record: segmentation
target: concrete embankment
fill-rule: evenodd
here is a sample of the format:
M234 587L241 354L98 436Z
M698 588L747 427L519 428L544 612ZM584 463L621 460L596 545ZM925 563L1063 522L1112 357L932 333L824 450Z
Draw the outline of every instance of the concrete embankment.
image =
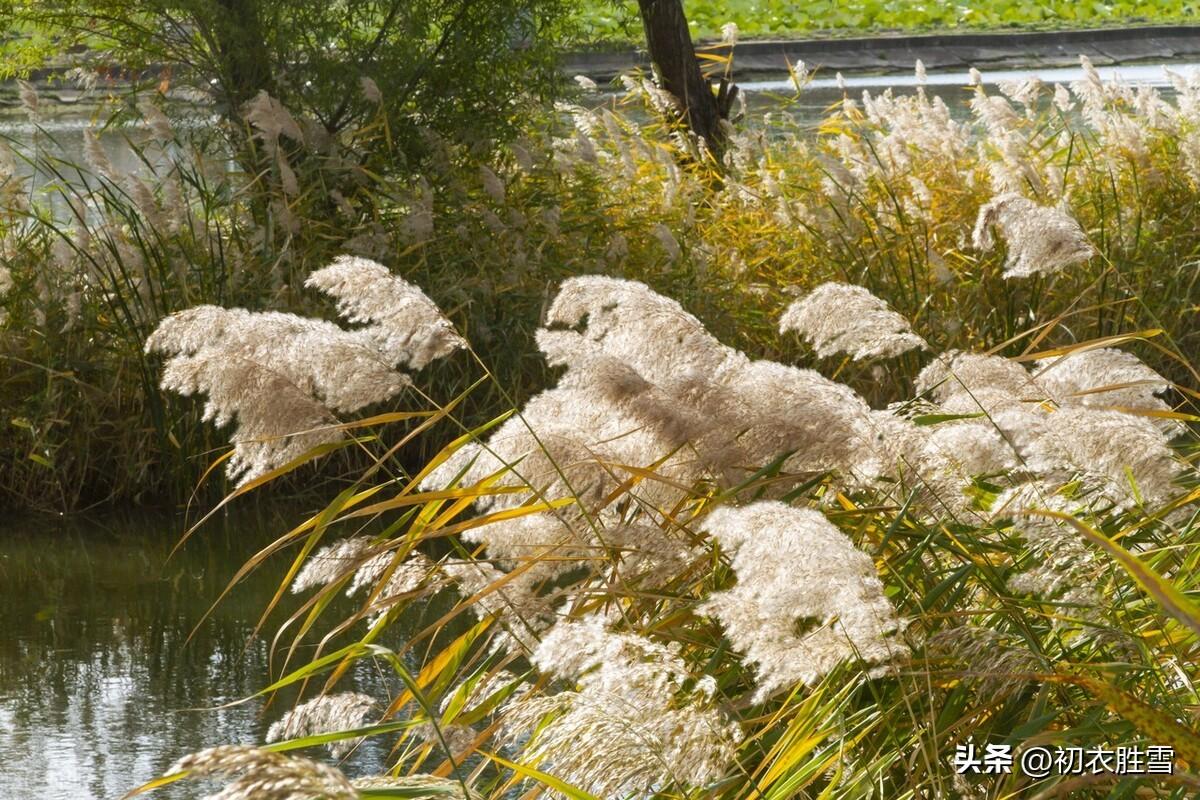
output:
M826 72L861 73L911 72L918 58L929 70L964 71L971 67L992 69L1016 67L1040 69L1078 65L1080 55L1086 55L1098 66L1150 62L1174 62L1200 59L1200 25L1187 25L1034 32L956 33L786 40L750 40L737 43L732 71L737 80L782 73L799 60ZM631 48L621 51L577 53L564 56L563 71L571 75L585 75L597 81L607 81L630 69L648 65L644 51ZM728 47L712 45L714 52L726 52Z

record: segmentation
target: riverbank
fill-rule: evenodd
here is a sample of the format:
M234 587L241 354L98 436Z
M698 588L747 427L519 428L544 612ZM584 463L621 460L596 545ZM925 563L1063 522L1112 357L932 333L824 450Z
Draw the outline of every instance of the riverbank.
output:
M1086 55L1094 64L1107 66L1157 61L1180 61L1200 57L1200 25L1174 25L1111 29L898 35L836 38L757 40L739 42L733 50L732 74L735 79L782 74L799 61L826 70L852 74L875 73L910 73L918 59L930 70L965 71L970 68L1057 68L1079 64L1079 55ZM571 53L563 57L563 71L605 83L630 70L649 66L644 50L629 47L620 51ZM707 49L723 55L731 49L726 45L712 44Z

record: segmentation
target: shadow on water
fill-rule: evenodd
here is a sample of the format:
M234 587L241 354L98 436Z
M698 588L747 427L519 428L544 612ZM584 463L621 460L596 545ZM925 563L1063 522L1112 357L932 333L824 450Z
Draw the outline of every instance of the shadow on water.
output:
M300 520L301 514L276 510L233 516L208 524L171 559L167 557L184 526L179 517L140 517L73 523L42 519L0 522L0 755L0 798L32 797L79 800L109 800L158 775L178 756L218 743L261 743L268 725L295 701L295 695L279 696L268 710L261 699L215 711L212 707L246 697L268 684L268 641L285 615L277 613L267 626L268 639L250 640L253 627L288 566L289 557L276 558L234 592L187 638L237 568L254 551ZM360 689L378 697L398 691L396 683L363 664L338 689ZM353 755L346 771L355 775L378 773L384 761L383 745L366 745ZM180 783L149 796L179 799L205 796L213 787ZM299 599L288 596L285 613L297 608ZM397 638L412 627L395 625Z

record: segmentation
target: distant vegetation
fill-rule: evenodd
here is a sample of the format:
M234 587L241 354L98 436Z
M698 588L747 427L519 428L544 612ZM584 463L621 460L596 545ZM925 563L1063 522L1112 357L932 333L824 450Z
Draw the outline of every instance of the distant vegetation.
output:
M684 4L695 37L705 39L720 38L723 24L736 23L742 35L753 37L783 37L819 34L876 32L885 30L982 29L1018 27L1061 28L1146 23L1195 22L1200 5L1193 0L1116 0L1108 3L1097 0L988 0L984 2L928 0L818 0L803 3L790 0L688 0ZM580 14L586 38L597 41L638 41L642 37L635 3L606 0L587 0Z

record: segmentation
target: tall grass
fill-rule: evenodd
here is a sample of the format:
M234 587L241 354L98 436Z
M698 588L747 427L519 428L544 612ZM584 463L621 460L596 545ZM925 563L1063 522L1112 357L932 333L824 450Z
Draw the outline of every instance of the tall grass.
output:
M157 210L125 175L105 175L102 164L73 164L59 157L45 128L30 146L9 147L24 170L6 170L3 236L14 288L5 295L3 433L5 505L63 509L121 500L184 499L203 471L217 439L199 423L196 409L162 405L141 345L160 316L197 302L307 312L319 301L300 288L305 276L341 251L377 259L429 289L501 380L466 396L460 409L472 426L545 387L549 372L531 353L532 338L553 286L570 275L599 272L639 279L686 304L726 341L773 358L805 359L811 351L774 331L775 312L789 295L832 278L866 286L918 325L936 349L996 347L1017 354L1016 336L1036 323L1045 342L1063 343L1151 330L1163 330L1137 353L1175 382L1194 386L1193 375L1156 345L1188 353L1196 347L1197 249L1194 83L1180 78L1178 102L1126 87L1104 87L1092 75L1064 102L1047 87L1006 87L1013 100L963 86L973 115L962 123L935 98L846 96L813 132L782 108L734 130L724 164L717 164L674 126L655 122L661 94L637 78L616 98L580 97L582 104L531 117L525 138L497 150L426 136L421 161L403 170L383 115L335 136L269 102L258 109L261 127L197 136L187 129L156 139L120 126L128 109L109 128L129 133ZM983 252L970 242L979 208L1003 191L1017 191L1044 205L1065 204L1099 249L1100 257L1052 276L1017 282L1002 278L1005 247ZM822 364L877 405L903 398L911 387L876 380L869 365ZM478 376L449 364L425 388L442 403L462 393ZM424 439L407 462L413 469L446 442ZM34 186L14 176L35 166L49 180ZM348 462L338 460L328 474L347 474Z
M521 782L566 797L797 797L1052 796L1076 784L1061 776L956 776L950 765L956 745L966 742L1077 746L1172 745L1179 760L1173 777L1100 776L1088 780L1097 796L1124 796L1138 787L1178 798L1194 792L1193 669L1199 614L1191 594L1197 528L1194 436L1175 439L1175 453L1161 456L1183 469L1165 506L1120 500L1130 487L1098 484L1090 472L1024 467L970 477L950 471L961 451L864 483L828 464L846 459L839 439L807 428L779 458L758 468L718 465L722 455L702 433L675 452L639 462L607 431L587 427L630 412L604 373L564 380L555 403L536 400L500 428L469 430L418 474L365 477L255 557L246 568L288 551L293 564L276 600L290 587L306 599L277 634L283 677L264 692L301 684L310 702L284 715L275 752L354 742L366 734L396 738L393 772L361 783L363 787L408 786L414 775L440 777L451 795L508 796ZM664 412L652 400L695 355L654 340L653 320L624 305L619 314L631 329L594 339L609 354L655 345L636 366L651 386L632 401L650 420ZM856 571L842 577L843 559L856 552L878 579L878 601L895 609L889 659L846 625L874 583ZM764 666L748 656L747 625L729 617L741 612L767 636L760 648L783 647L781 631L792 624L801 642L829 627L840 633L833 641L794 648L774 669L795 676L764 691ZM352 712L334 713L353 686L350 667L363 660L397 676L406 688L394 697L355 699ZM430 627L403 639L388 635L393 622L434 598L453 605ZM929 404L911 423L931 439L978 423ZM819 414L854 411L835 397L817 413L775 395L763 406L842 430L846 421ZM1024 505L998 499L1006 487L1027 485L1030 470L1047 493ZM1070 522L1037 526L1042 508L1071 508ZM247 750L242 766L270 776L266 756ZM687 396L675 395L674 424L691 425ZM592 340L600 308L621 303L600 296L583 335ZM966 370L957 376L980 397L990 388ZM1128 476L1147 496L1155 490L1140 470ZM439 409L434 418L457 429L455 411ZM742 589L733 606L713 606L713 599ZM759 561L738 561L747 546L764 551ZM1066 403L1049 416L1086 413ZM740 438L756 436L752 416ZM187 778L189 761L171 779Z
M329 443L361 450L371 462L321 509L257 554L233 580L242 580L269 557L290 558L289 572L263 617L290 591L304 599L276 635L280 679L262 693L300 686L305 703L282 713L270 745L210 750L182 760L153 786L203 775L245 776L229 791L265 798L280 779L327 797L475 796L825 798L1193 796L1200 782L1195 669L1200 617L1194 576L1200 537L1194 299L1196 233L1187 221L1195 191L1196 82L1179 81L1177 101L1099 81L1090 70L1072 93L1014 84L999 98L972 88L974 121L959 123L927 96L845 98L812 140L783 120L773 128L737 130L723 165L682 132L639 123L610 109L569 109L505 162L481 169L450 147L393 223L410 241L395 261L432 294L469 345L412 374L414 388L379 414L339 424ZM350 342L394 363L384 340L421 353L432 328L426 315L391 314L378 298L415 289L365 262L340 260L311 279L355 328L259 314L246 323L272 332L254 367L299 373L288 331L319 325L327 337L311 366ZM1091 748L1170 746L1172 774L956 773L955 750L969 741L979 746ZM275 398L230 395L221 353L247 353L236 329L201 339L184 313L160 327L169 386L194 367L194 389L256 420ZM365 735L394 743L388 774L347 778L319 760L318 745L352 746ZM322 453L294 457L283 439L245 439L236 448L265 446L271 457L228 501L299 470ZM466 260L496 307L461 306L438 282ZM389 698L354 694L352 667L366 662L403 685ZM451 607L416 635L393 635L395 621L435 600ZM303 386L307 403L340 404L319 376ZM625 277L587 276L541 284L565 264ZM527 396L544 368L566 369L542 394ZM662 99L631 79L629 103Z

